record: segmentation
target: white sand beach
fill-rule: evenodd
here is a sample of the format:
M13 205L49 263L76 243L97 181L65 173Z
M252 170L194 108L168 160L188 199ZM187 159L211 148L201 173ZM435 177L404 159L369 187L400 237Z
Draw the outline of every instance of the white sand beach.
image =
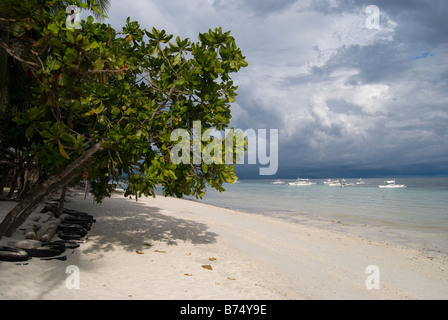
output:
M354 234L349 234L306 226L260 215L244 213L203 204L194 201L160 197L135 200L126 199L118 192L100 204L94 204L91 196L85 199L81 192L71 190L65 207L92 214L96 220L81 247L66 250L67 261L31 259L25 263L0 262L0 299L232 299L268 300L305 299L448 299L447 256L436 252L421 252L390 243L373 242ZM378 266L379 289L368 289L365 282L370 275L365 270L370 265ZM79 289L67 288L67 279L73 275L66 272L68 266L79 267ZM2 201L0 207L0 219L16 204ZM18 231L11 239L5 237L0 240L0 246L24 236Z

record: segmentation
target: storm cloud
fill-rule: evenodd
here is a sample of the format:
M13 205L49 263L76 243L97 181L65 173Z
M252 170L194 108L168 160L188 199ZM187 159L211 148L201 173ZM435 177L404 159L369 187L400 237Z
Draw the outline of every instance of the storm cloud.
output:
M239 94L232 108L232 127L244 129L279 129L279 164L278 177L339 177L399 174L447 174L448 164L448 82L448 37L448 2L444 0L379 0L375 1L297 0L248 0L136 1L112 1L108 22L118 29L124 24L126 17L139 21L142 27L164 29L169 33L196 40L198 33L218 26L231 31L250 65L235 76ZM371 4L379 8L379 29L371 29L366 22L370 14L366 9ZM245 166L241 168L241 177L248 177L259 171Z

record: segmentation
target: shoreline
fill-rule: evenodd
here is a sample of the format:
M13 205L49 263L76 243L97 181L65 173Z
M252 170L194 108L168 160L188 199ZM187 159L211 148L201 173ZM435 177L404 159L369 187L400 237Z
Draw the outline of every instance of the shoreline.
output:
M278 218L290 222L313 227L322 228L358 235L369 240L394 243L430 254L448 254L448 243L446 221L439 220L440 224L433 221L428 223L424 220L418 220L426 216L426 210L432 210L425 205L425 212L420 213L420 217L408 218L417 213L413 211L402 210L403 220L397 219L399 215L395 216L396 212L391 212L392 219L388 214L381 216L381 208L369 209L371 213L363 214L365 209L361 203L354 204L347 208L339 208L336 202L336 209L333 213L332 204L327 203L322 205L314 200L310 206L308 200L301 198L293 204L297 205L293 208L290 203L284 205L279 201L275 201L279 198L274 193L274 206L267 202L261 202L268 205L268 209L256 204L246 205L241 202L241 198L238 194L236 205L232 201L233 192L238 191L236 187L233 191L222 194L227 201L223 202L214 195L207 199L207 193L203 200L192 200L237 211ZM325 185L315 188L317 194L322 194L325 189ZM429 221L440 218L434 215L429 217ZM246 180L248 185L254 185L252 180ZM415 188L415 182L412 183L410 189ZM352 210L360 205L358 212ZM444 209L435 208L436 212ZM249 192L248 197L255 195ZM336 190L327 186L328 190ZM350 188L351 192L358 188ZM372 188L365 189L364 185L360 188L367 190ZM439 213L445 216L444 211Z
M154 198L139 198L138 202L124 198L118 191L100 204L94 204L90 195L85 199L83 193L72 189L65 207L89 213L97 220L84 243L72 252L67 252L67 261L42 261L33 257L26 266L0 261L0 299L152 299L175 300L222 299L226 300L379 299L448 299L447 255L437 252L429 256L423 252L396 244L367 240L357 235L283 221L281 219L222 208L188 199L167 198L160 196ZM80 289L67 289L66 282L68 275L65 271L68 265L76 265L80 271ZM365 272L371 265L379 267L379 289L368 289L365 284L370 274ZM0 201L0 213L7 207Z
M209 205L216 208L220 208L251 215L258 215L264 217L282 220L291 223L331 231L339 232L345 234L351 234L369 241L389 243L393 245L397 245L407 249L411 249L419 251L423 254L430 255L448 255L448 244L434 243L423 243L420 241L414 241L412 237L417 234L421 239L423 236L432 237L431 233L406 229L397 227L392 224L388 225L374 225L365 223L350 221L343 221L326 217L322 215L318 216L314 214L300 213L300 216L291 216L290 213L284 213L272 215L265 213L247 211L228 207L223 207L210 203L202 202L196 199L182 199L202 204ZM406 233L406 237L402 236ZM416 234L411 234L412 231Z

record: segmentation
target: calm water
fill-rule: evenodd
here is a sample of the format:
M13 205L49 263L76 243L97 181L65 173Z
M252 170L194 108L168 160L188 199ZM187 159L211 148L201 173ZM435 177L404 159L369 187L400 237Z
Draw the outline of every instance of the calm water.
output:
M364 179L366 185L360 185L343 187L333 187L323 184L323 180L312 180L316 185L307 186L273 185L272 180L243 180L239 183L226 185L226 192L220 193L212 189L208 190L201 202L218 206L256 214L267 215L287 220L293 223L300 223L346 231L373 240L378 240L399 243L423 250L448 252L448 178L403 178L395 180L397 184L405 184L408 188L398 189L386 189L378 188L378 184L383 184L384 179ZM347 179L347 182L356 182L357 179ZM283 180L289 182L295 180Z

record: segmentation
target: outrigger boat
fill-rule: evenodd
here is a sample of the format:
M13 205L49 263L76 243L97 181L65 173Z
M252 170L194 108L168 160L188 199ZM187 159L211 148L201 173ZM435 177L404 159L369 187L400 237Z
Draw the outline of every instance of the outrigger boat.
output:
M404 188L407 186L403 184L395 184L395 179L393 180L389 180L385 181L383 185L378 185L379 188Z
M317 184L314 182L312 182L308 179L302 179L298 178L297 181L293 182L290 182L289 185L294 186L307 186Z

